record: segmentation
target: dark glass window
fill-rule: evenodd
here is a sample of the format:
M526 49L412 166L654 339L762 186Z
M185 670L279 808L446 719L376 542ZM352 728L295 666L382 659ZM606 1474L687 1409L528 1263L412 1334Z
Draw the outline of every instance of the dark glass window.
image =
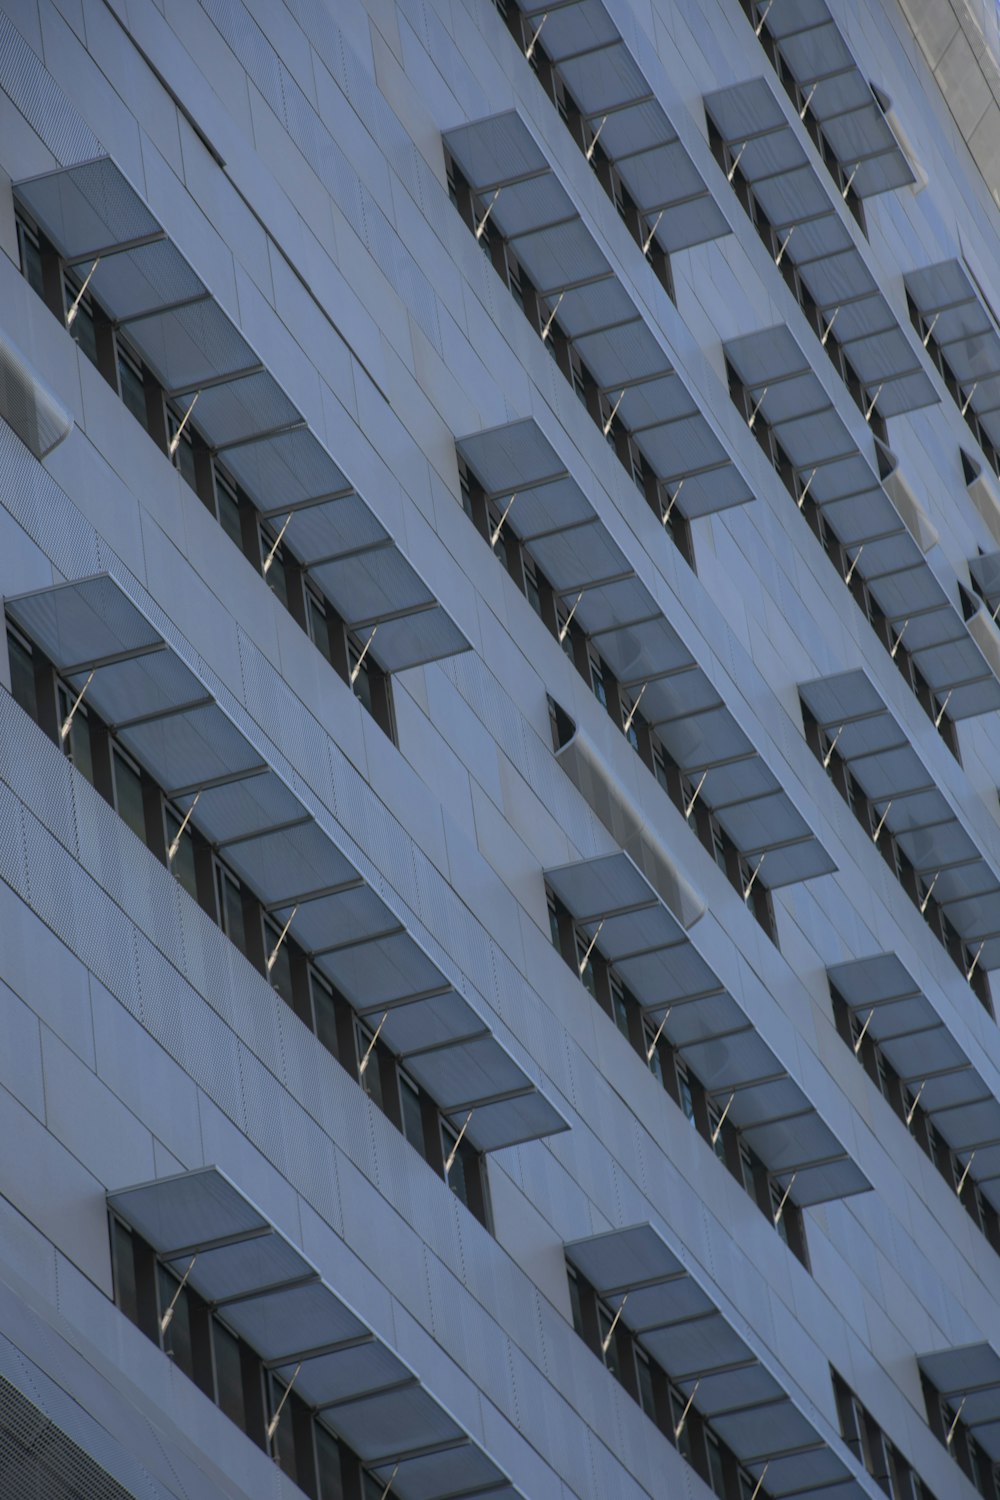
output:
M400 1084L401 1111L404 1136L424 1156L425 1148L421 1102L418 1090L405 1076L401 1075Z
M63 748L74 766L93 784L94 772L89 722L85 705L81 702L75 710L69 732L62 741ZM77 687L70 687L60 682L58 689L59 724L63 726L71 713L82 683Z
M116 748L112 755L116 809L119 814L137 836L145 842L146 834L141 773Z
M215 1317L213 1321L213 1345L215 1364L216 1400L223 1412L241 1428L246 1428L246 1419L239 1340Z
M327 661L331 661L331 653L329 624L325 609L310 588L305 591L307 625L310 637Z
M344 1500L340 1445L334 1436L324 1424L318 1421L315 1425L315 1447L320 1500Z
M457 1133L447 1122L442 1122L442 1146L446 1163L454 1150L454 1156L448 1174L448 1183L451 1189L464 1205L469 1207L469 1186L466 1173L466 1163L461 1146L456 1150Z
M135 1272L133 1243L131 1233L119 1220L113 1219L112 1224L114 1267L117 1302L121 1309L132 1322L138 1323L138 1301Z
M217 511L220 525L233 542L242 550L243 540L239 497L235 488L216 465L214 472Z
M173 1275L166 1267L159 1265L157 1269L160 1301L160 1316L164 1316L173 1303L173 1312L170 1323L162 1336L163 1347L177 1365L190 1378L194 1379L194 1359L191 1335L189 1294L186 1288L179 1290L181 1278Z
M232 942L245 954L247 946L243 912L242 892L235 878L221 866L217 866L217 872L220 918L223 929Z
M17 223L18 245L22 272L34 292L40 297L44 297L44 282L41 251L37 234L18 216Z
M287 1003L292 1004L293 992L291 954L288 944L287 935L282 941L283 920L280 926L269 919L265 919L265 945L267 960L271 965L268 977L273 987Z
M122 400L132 414L144 427L148 427L146 400L143 374L140 362L118 340L118 367L119 381Z
M184 814L178 814L173 808L167 807L165 812L166 834L168 851L176 846L170 862L170 867L179 882L194 900L198 898L194 844L189 825L181 835L180 830Z
M30 650L13 634L8 632L7 640L11 675L11 691L16 702L37 721L38 715L37 695L35 685L33 660Z
M317 1037L327 1050L336 1057L339 1056L336 1021L335 1003L332 991L315 970L310 968L310 985L313 1009L314 1027Z
M67 318L75 303L76 308L70 328L71 335L86 356L96 367L98 363L97 342L93 308L90 298L86 294L76 303L80 290L80 283L71 272L66 275L64 283L64 293Z

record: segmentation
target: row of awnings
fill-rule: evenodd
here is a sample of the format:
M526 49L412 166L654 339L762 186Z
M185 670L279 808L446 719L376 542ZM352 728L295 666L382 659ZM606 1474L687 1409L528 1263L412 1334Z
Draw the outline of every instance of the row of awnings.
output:
M955 259L905 273L904 282L909 296L921 315L928 341L932 340L942 354L960 387L963 413L969 408L974 412L992 442L1000 447L1000 327L982 289L968 266Z
M665 489L664 508L676 497L677 509L690 518L751 500L750 489L677 372L660 339L619 280L522 117L513 111L455 128L444 135L444 144L525 268L548 314L554 316L600 387L609 406L626 426Z
M824 333L842 347L875 409L886 419L939 401L932 379L924 369L922 351L908 327L901 327L858 248L848 212L812 164L771 84L763 76L713 93L704 100L708 114L778 237L778 254L794 264L823 321ZM777 0L770 14L789 8Z
M654 1035L661 1033L689 1066L694 1075L726 1115L796 1204L803 1207L867 1191L871 1186L802 1089L756 1031L745 1011L725 989L675 914L626 852L577 861L545 872L546 883L633 994L647 1017Z
M806 683L798 688L803 702L830 740L836 739L836 755L844 762L909 861L926 891L933 882L933 898L981 968L1000 968L1000 875L997 861L984 853L910 744L908 736L889 711L877 688L863 670L857 669Z
M488 1495L490 1500L513 1500L520 1494L502 1470L427 1390L416 1375L322 1278L317 1270L216 1167L205 1167L107 1194L109 1208L153 1248L159 1260L190 1286L257 1355L353 1451L376 1480L404 1500L454 1500Z
M729 233L730 228L611 17L601 0L557 0L549 5L516 0L531 36L536 36L557 69L584 120L597 137L602 155L612 162L647 225L668 253L690 247Z
M613 1309L621 1308L621 1320L757 1481L767 1468L762 1488L775 1500L822 1496L824 1500L861 1500L869 1493L844 1460L800 1410L766 1362L755 1352L653 1225L645 1223L600 1234L566 1245L567 1259Z
M353 632L371 640L370 653L388 673L468 650L468 641L336 463L296 407L110 157L105 157L17 183L15 196L83 281L90 274L89 290L143 358L182 414L191 410L191 420L276 533L290 516L285 535L289 547Z
M6 613L42 650L72 687L81 691L127 749L251 889L373 1031L383 1021L380 1037L459 1129L470 1113L466 1135L479 1150L489 1151L567 1129L564 1119L529 1079L479 1015L412 936L373 885L362 877L320 820L220 705L199 675L112 577L106 574L5 600Z
M760 415L771 427L794 468L800 494L808 492L865 583L899 641L913 659L944 712L953 720L984 714L1000 707L1000 644L983 609L966 622L925 558L938 536L917 503L893 477L894 460L882 449L887 474L884 480L857 445L821 381L787 327L781 325L732 340L724 346L727 359L738 374Z
M895 953L884 953L832 966L828 978L914 1098L919 1094L919 1107L993 1205L1000 1210L1000 1103L959 1045L945 1023Z
M817 121L846 178L859 199L873 196L914 183L914 173L886 116L889 101L881 101L859 65L824 0L755 0L759 21L774 40L785 68L793 77L812 117Z
M774 888L833 871L834 863L723 702L715 686L685 646L600 519L585 492L532 418L461 438L457 450L487 494L507 504L514 494L506 523L521 540L569 611L575 604L575 617L633 701L642 690L641 713L683 772L696 784L705 776L699 792L739 851L755 865L765 856L759 875L761 883Z

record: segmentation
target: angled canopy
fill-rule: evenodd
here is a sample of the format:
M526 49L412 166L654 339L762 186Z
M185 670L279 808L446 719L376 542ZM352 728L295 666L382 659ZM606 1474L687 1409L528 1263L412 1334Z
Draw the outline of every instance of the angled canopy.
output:
M961 1407L961 1418L992 1462L1000 1462L1000 1356L991 1344L985 1342L926 1354L917 1359L922 1374L955 1412Z
M1000 1104L931 1004L895 954L884 953L836 965L828 970L829 980L877 1044L913 1099L919 1091L919 1106L951 1149L969 1165L969 1174L994 1204L1000 1205Z
M290 515L285 535L290 548L352 630L372 635L371 655L390 673L469 649L468 642L321 443L300 413L111 159L106 157L17 183L15 194L69 264L86 276L95 265L89 288L157 376L166 391L186 411L196 399L190 419L276 533Z
M836 751L877 810L911 864L924 894L933 886L933 898L970 951L980 953L976 964L987 969L1000 968L1000 879L994 859L985 855L949 798L935 783L867 675L859 669L799 685L800 698L829 739L837 735Z
M1000 446L1000 334L995 315L970 268L957 258L905 273L904 280L908 297L917 310L926 333L940 351L959 387L964 409L972 408L992 442Z
M71 685L82 689L91 673L86 697L120 740L241 877L360 1014L384 1020L380 1038L401 1057L445 1113L462 1123L470 1111L467 1137L483 1151L550 1134L566 1125L371 885L366 883L326 830L212 696L209 689L113 578L105 574L5 600L6 612L42 650Z
M876 93L833 18L825 0L780 0L769 7L765 0L757 0L762 23L776 43L783 67L796 82L799 96L822 129L826 141L858 196L864 199L914 182L914 174L886 115L890 102Z
M576 1241L565 1246L568 1261L612 1308L621 1308L621 1319L756 1479L767 1466L766 1487L769 1496L831 1495L840 1500L860 1500L867 1493L790 1397L780 1379L750 1347L700 1283L651 1224L647 1222Z
M729 227L601 0L570 0L557 6L537 4L534 0L517 0L530 35L534 35L545 17L539 41L567 87L585 123L598 135L602 158L612 161L647 224L668 252L689 247L729 233Z
M532 418L460 439L457 449L488 494L507 497L517 494L507 521L569 608L576 604L576 619L593 639L627 694L643 692L641 712L682 770L696 780L706 774L700 794L738 848L754 865L766 854L758 879L772 888L828 873L835 867L801 815L730 714L709 678L700 668L604 526L581 485L569 471Z
M878 453L883 478L857 446L815 371L786 327L781 325L728 342L724 351L794 466L800 490L807 492L846 551L893 630L915 662L943 711L954 721L1000 709L1000 636L991 647L991 624L975 616L966 622L925 558L938 536L894 469L895 461L885 448Z
M794 265L823 321L826 337L843 349L859 381L884 418L936 403L939 399L911 330L900 325L859 250L851 217L834 185L818 173L769 81L763 77L731 86L706 97L705 106L710 117L774 231L774 253ZM772 8L771 14L790 8L785 0ZM863 167L854 180L863 180ZM820 86L812 98L820 98Z
M728 1103L728 1117L783 1185L791 1184L790 1197L801 1206L838 1199L871 1187L802 1090L757 1033L742 1007L727 993L678 920L626 853L577 861L545 872L546 882L588 938L596 939L596 946L654 1022L663 1022L663 1032L722 1110Z
M621 285L525 122L512 111L458 127L444 135L446 146L504 234L527 271L545 308L558 317L559 322L664 486L684 514L691 517L750 501L751 494L704 415L676 372L660 338Z
M295 1393L350 1447L382 1485L392 1478L392 1491L404 1500L453 1500L486 1489L506 1500L516 1494L506 1476L452 1416L434 1398L412 1371L320 1277L320 1273L216 1167L206 1167L107 1194L109 1208L153 1247L158 1259L186 1281L281 1379L294 1382Z

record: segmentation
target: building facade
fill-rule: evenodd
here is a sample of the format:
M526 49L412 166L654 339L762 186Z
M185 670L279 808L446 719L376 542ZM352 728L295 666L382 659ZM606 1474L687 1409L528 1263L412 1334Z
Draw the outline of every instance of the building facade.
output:
M1000 1496L1000 1054L993 987L1000 960L1000 311L996 18L977 0L137 0L0 0L0 1497L4 1500L627 1500L958 1499Z

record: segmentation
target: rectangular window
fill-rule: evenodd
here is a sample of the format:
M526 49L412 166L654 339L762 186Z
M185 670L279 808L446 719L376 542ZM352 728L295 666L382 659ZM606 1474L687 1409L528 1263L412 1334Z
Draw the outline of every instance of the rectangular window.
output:
M266 580L284 606L288 607L289 595L288 580L284 547L280 546L273 550L277 535L262 523L259 528L259 537L262 568L270 557Z
M242 550L243 542L240 501L236 488L216 464L213 469L218 520L223 529L233 542Z
M752 1197L756 1196L755 1189L753 1159L749 1147L741 1140L739 1149L741 1174L744 1190Z
M648 1358L636 1344L635 1349L635 1358L636 1374L639 1402L644 1413L651 1419L655 1420L655 1401L652 1374Z
M361 1021L356 1021L356 1035L359 1069L367 1055L367 1063L363 1074L359 1073L359 1080L363 1087L379 1108L383 1108L383 1102L377 1043L372 1048L373 1034Z
M116 810L139 839L146 843L146 834L142 779L138 768L115 747L112 754L114 789Z
M603 707L607 708L607 695L603 668L603 664L593 650L589 654L589 660L592 692Z
M93 305L89 295L85 294L76 306L76 310L71 328L71 335L88 359L96 368L98 364L97 341ZM74 272L66 272L63 285L66 313L68 315L80 292L81 284Z
M239 1340L215 1317L212 1321L212 1336L215 1371L216 1401L223 1412L244 1431L246 1426L246 1418L243 1388L241 1358Z
M310 967L309 974L313 1013L313 1022L315 1034L323 1046L335 1057L339 1057L335 1003L332 989L320 976L314 968Z
M675 1062L675 1071L680 1105L686 1117L693 1127L695 1124L695 1115L693 1097L689 1076L686 1067L679 1060Z
M373 700L372 687L368 670L368 656L361 660L362 647L356 644L354 638L348 636L348 655L351 674L354 676L353 689L355 695L369 713L373 713ZM360 669L354 674L360 663Z
M662 1059L660 1052L660 1041L653 1042L656 1037L656 1031L648 1022L644 1024L644 1039L649 1069L662 1085L664 1080Z
M135 1272L133 1242L131 1233L118 1219L112 1219L112 1231L116 1300L118 1306L133 1323L138 1324L139 1319L138 1296Z
M670 1402L672 1423L675 1431L682 1421L686 1404L686 1397L672 1386L670 1392ZM686 1419L676 1443L677 1448L683 1458L690 1463L692 1454L690 1438L690 1427Z
M568 1266L568 1282L572 1322L574 1329L578 1336L582 1337L584 1328L580 1288L578 1279L573 1269Z
M725 1143L722 1125L722 1111L713 1100L708 1103L708 1116L710 1131L715 1136L713 1149L720 1161L725 1161Z
M291 958L287 937L278 945L284 925L284 921L279 925L269 918L264 918L264 939L266 956L268 960L275 955L268 977L272 986L290 1006L293 996Z
M16 220L19 255L22 273L37 296L44 297L44 284L42 256L38 235L19 215Z
M582 983L592 997L596 998L596 989L592 957L586 957L590 939L577 931L576 938L577 970Z
M37 722L38 718L38 707L34 673L34 664L30 648L16 635L8 629L7 638L11 677L11 691L15 701Z
M725 1473L723 1458L718 1440L713 1433L706 1431L705 1436L707 1464L710 1484L716 1496L723 1500L726 1494Z
M178 813L174 808L167 806L165 810L165 828L168 851L176 844L176 848L169 865L175 877L194 900L198 898L194 844L190 822L181 835L180 830L184 815Z
M426 1153L426 1149L424 1136L421 1101L418 1089L404 1074L400 1074L400 1095L403 1132L406 1138L423 1157Z
M598 1328L602 1347L604 1351L603 1356L606 1367L615 1378L619 1378L619 1370L616 1336L611 1336L609 1341L614 1320L614 1313L604 1303L598 1302ZM615 1334L619 1331L616 1325Z
M119 335L117 342L117 357L120 391L123 402L135 418L148 430L148 420L143 372L141 362L124 345Z
M196 475L194 449L190 425L185 424L173 456L173 462L191 489L196 489ZM184 418L184 413L177 414L174 410L167 408L167 432L169 442L174 440Z
M307 627L310 638L329 663L332 659L329 624L325 608L311 588L306 587L305 593Z
M163 1348L185 1374L194 1380L194 1359L190 1321L190 1299L186 1288L178 1293L181 1278L176 1276L163 1265L158 1265L157 1270L159 1294L159 1314L161 1319L173 1302L174 1310L168 1328L162 1336Z
M62 742L64 750L73 765L93 784L94 780L94 771L89 722L85 705L81 702L76 708L68 735ZM58 719L60 727L65 723L71 712L83 683L76 687L59 682L58 687Z
M316 1421L315 1426L315 1448L320 1500L344 1500L340 1447L336 1438L322 1422Z
M629 1038L629 1020L628 1007L624 992L619 981L612 977L611 984L612 1005L615 1023L622 1035L627 1039Z
M785 1196L785 1190L778 1181L771 1180L769 1186L769 1196L772 1220L781 1239L788 1245L788 1237L786 1221L786 1216L790 1199L786 1199L783 1206L782 1201ZM781 1209L781 1217L776 1217Z
M216 865L217 875L220 922L226 934L235 945L245 954L247 946L243 912L242 891L236 879L222 865Z
M448 1175L448 1183L454 1193L465 1206L469 1207L469 1196L466 1169L467 1164L463 1155L463 1149L460 1145L455 1154ZM459 1134L446 1122L442 1120L442 1147L445 1161L447 1161L455 1146Z
M526 596L534 612L541 618L542 614L542 602L537 573L532 562L525 556L523 560L523 572Z

